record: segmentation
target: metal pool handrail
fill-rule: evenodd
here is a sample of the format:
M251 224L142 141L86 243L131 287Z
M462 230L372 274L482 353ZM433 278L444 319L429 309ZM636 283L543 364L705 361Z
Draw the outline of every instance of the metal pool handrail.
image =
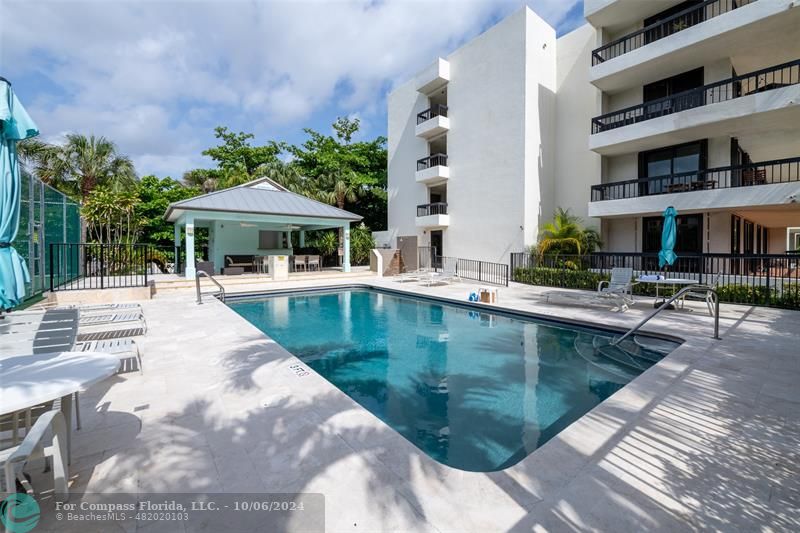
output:
M224 303L225 301L225 290L223 286L211 275L204 271L197 271L195 279L196 285L196 292L197 298L196 302L198 305L202 304L202 297L200 289L200 277L204 276L211 280L220 290L219 295L220 300Z
M713 338L720 341L719 332L719 297L715 289L709 287L698 285L691 285L683 288L674 295L668 300L667 300L658 308L619 338L612 341L610 344L615 346L640 329L646 323L665 309L673 302L688 292L703 292L712 294L714 302L714 333Z

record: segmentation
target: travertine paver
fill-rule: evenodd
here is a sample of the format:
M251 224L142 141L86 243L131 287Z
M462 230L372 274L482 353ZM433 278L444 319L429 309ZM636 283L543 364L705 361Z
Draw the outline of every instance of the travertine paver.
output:
M150 329L144 343L144 375L123 374L101 383L82 397L84 428L74 435L71 479L75 490L142 492L217 492L307 491L325 494L328 531L401 531L728 530L800 530L800 312L724 305L720 341L711 340L711 320L698 305L692 313L668 313L657 319L647 328L683 337L684 345L514 467L489 474L460 471L438 464L315 373L300 378L288 369L296 359L218 301L207 299L205 305L194 305L192 291L177 291L143 303ZM652 308L646 300L623 315L602 309L545 304L539 295L547 289L512 284L500 290L499 306L618 326L631 326ZM364 278L374 285L462 300L478 283L426 288L389 279ZM328 281L271 283L264 289L334 284Z

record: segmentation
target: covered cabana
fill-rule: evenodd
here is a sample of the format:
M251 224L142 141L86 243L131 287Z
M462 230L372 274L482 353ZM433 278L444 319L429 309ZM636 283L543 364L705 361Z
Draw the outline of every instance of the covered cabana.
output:
M350 223L360 221L363 217L289 191L269 178L262 178L242 185L202 195L170 204L165 215L166 220L174 224L175 246L181 246L181 228L185 229L185 246L186 250L185 277L192 280L196 275L195 250L195 228L208 228L208 259L213 265L214 273L220 273L226 266L226 257L240 259L251 256L293 255L292 242L292 232L299 232L298 241L300 247L305 246L305 231L341 228L344 242L339 244L343 254L342 267L344 272L350 272Z

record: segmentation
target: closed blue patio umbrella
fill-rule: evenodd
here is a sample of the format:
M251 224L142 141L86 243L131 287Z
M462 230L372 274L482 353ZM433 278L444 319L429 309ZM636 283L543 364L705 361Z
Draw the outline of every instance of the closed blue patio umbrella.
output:
M678 257L674 251L677 236L676 221L677 212L671 205L663 213L664 220L662 234L662 248L659 254L659 268L662 268L666 265L672 265Z
M19 163L17 158L16 145L21 140L36 136L39 132L37 127L18 100L7 80L0 78L0 309L9 309L18 305L25 295L25 283L30 282L30 276L25 262L11 245L17 233L20 213L20 193L21 189Z

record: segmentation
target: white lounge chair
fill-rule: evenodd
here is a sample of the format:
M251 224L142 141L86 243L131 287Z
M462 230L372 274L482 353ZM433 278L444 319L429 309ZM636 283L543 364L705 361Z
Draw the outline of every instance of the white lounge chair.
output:
M461 282L461 279L457 272L457 265L455 261L449 261L444 259L441 272L431 272L421 280L424 283L428 286L435 283L444 283L446 284L455 281Z
M419 281L421 280L430 273L430 268L423 267L412 271L401 272L398 281L402 283L410 281Z
M601 304L605 305L611 303L613 308L625 312L634 302L632 291L636 282L632 281L633 273L633 268L614 267L611 273L611 279L599 282L597 292L581 291L550 291L544 294L547 303L555 299L565 303L590 305L595 304Z
M98 304L66 304L48 303L46 304L38 304L38 307L45 309L78 309L83 313L106 311L112 312L115 311L142 311L141 304L137 303L120 303Z
M618 296L623 300L626 306L632 305L635 301L633 297L633 287L637 282L633 281L633 269L626 267L613 267L611 273L611 279L607 281L601 281L598 285L597 294L609 294Z
M143 371L140 349L134 339L130 338L118 338L116 339L99 340L79 342L75 343L73 351L83 351L104 353L118 356L120 360L120 372L126 371L126 363L135 358L140 375Z

